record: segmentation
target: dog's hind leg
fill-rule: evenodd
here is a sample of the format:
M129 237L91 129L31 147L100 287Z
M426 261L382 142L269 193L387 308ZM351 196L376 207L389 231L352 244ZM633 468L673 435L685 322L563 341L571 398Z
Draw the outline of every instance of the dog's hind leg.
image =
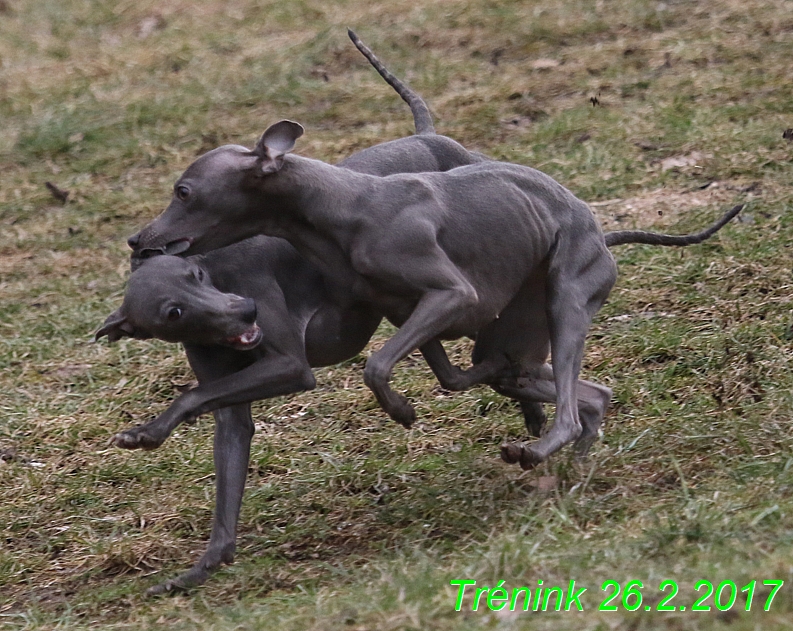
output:
M605 386L584 380L578 380L576 390L578 412L582 430L574 445L578 456L585 456L592 444L597 438L601 424L611 398L611 390ZM523 376L513 384L503 383L493 386L496 391L519 401L523 405L530 402L541 409L541 402L552 403L556 401L556 388L552 368L548 363L538 370ZM502 445L502 458L509 463L520 462L523 468L530 468L536 464L530 445L519 442ZM527 426L530 434L537 436L532 430Z
M501 354L488 357L479 363L465 370L451 364L445 351L439 340L433 340L419 348L442 387L451 391L463 391L480 384L492 384L497 381L512 370L511 364L505 355ZM526 428L530 435L539 437L547 421L547 417L540 402L507 395L518 400L523 415Z
M518 400L524 420L525 427L530 436L540 437L547 423L547 416L544 410L541 402L528 400Z
M242 404L215 410L214 456L216 475L216 498L213 525L208 548L199 560L190 570L174 579L168 580L149 589L146 595L155 595L184 590L204 583L210 574L224 564L229 564L233 561L236 547L236 532L248 466L251 441L254 431L250 404Z
M490 383L497 379L506 371L510 369L510 363L504 355L490 357L464 370L452 364L439 339L433 339L419 348L421 352L442 387L451 391L464 391L476 385Z
M586 335L593 317L605 300L616 279L616 265L602 242L573 238L558 243L549 265L546 297L548 327L550 335L556 403L556 419L552 427L540 440L525 448L520 460L523 467L539 463L568 443L583 439L582 447L593 439L591 428L584 432L578 412L578 377L582 360Z

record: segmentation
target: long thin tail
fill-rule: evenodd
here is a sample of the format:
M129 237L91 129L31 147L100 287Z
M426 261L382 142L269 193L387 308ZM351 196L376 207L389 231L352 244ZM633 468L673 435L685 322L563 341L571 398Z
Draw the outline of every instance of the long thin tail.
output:
M385 67L369 48L364 44L352 30L348 28L348 35L355 46L361 52L380 75L397 93L409 106L413 115L417 135L436 134L430 110L422 98L392 74Z
M715 223L706 229L699 232L687 235L670 235L636 230L614 231L604 233L606 247L631 243L636 243L667 246L686 246L700 243L711 237L739 213L745 205L740 204L735 206L727 212Z

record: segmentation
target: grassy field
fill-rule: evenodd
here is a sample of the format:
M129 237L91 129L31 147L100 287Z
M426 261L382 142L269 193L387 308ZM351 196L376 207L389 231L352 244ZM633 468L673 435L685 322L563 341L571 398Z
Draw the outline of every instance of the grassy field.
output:
M789 629L793 625L793 146L782 133L793 124L793 3L788 0L450 0L422 3L411 0L219 0L156 2L149 0L0 0L0 629L267 629L292 630L655 629ZM297 152L333 162L358 149L412 132L410 113L346 39L348 25L429 102L440 132L496 158L541 168L590 203L605 228L648 226L681 232L701 228L734 203L747 202L743 217L705 245L675 251L639 246L615 247L621 278L589 337L583 374L615 390L602 438L584 463L565 450L537 470L525 473L498 460L499 443L526 435L516 405L483 388L453 395L440 389L415 355L399 365L394 384L415 401L420 421L408 432L385 417L360 379L365 356L319 372L316 391L255 405L257 427L239 535L238 561L186 596L144 599L145 588L188 568L207 544L213 501L210 417L182 429L156 453L127 453L106 446L114 431L157 415L192 376L178 347L157 342L91 343L92 333L120 302L129 264L125 238L166 207L174 179L200 153L228 141L251 146L267 125L285 116L306 125ZM477 580L477 585L586 587L583 612L527 613L473 609L469 591L459 612L452 580ZM691 612L702 580L759 584L749 613L742 593L729 611ZM644 601L636 612L598 611L604 581L642 580ZM677 581L676 612L644 611L660 602L660 581ZM767 613L765 579L786 581ZM448 345L459 362L466 362L470 343ZM57 202L44 183L69 191L67 203ZM369 348L380 345L390 332L383 328Z

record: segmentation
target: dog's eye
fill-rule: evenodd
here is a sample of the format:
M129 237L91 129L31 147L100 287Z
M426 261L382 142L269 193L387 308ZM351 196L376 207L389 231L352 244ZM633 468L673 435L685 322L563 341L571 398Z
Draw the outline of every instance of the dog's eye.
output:
M167 318L169 321L173 321L177 320L181 317L182 313L181 309L177 307L173 307L168 311Z
M199 282L202 282L204 279L204 274L203 270L199 268L197 271L197 278Z
M178 199L183 201L187 199L190 193L190 189L184 185L180 185L175 188L175 193Z

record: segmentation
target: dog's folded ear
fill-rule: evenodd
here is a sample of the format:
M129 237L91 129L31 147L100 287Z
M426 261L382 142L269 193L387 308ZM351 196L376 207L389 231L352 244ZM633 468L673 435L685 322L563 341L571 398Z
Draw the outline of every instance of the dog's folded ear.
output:
M284 156L293 149L296 141L305 131L299 123L287 120L282 120L272 125L266 130L257 144L254 151L261 161L261 171L265 174L277 172L283 164Z
M97 341L104 336L108 336L108 341L112 343L124 337L135 337L135 329L127 320L126 316L122 315L121 309L116 309L111 315L107 317L103 325L95 334L94 341Z

